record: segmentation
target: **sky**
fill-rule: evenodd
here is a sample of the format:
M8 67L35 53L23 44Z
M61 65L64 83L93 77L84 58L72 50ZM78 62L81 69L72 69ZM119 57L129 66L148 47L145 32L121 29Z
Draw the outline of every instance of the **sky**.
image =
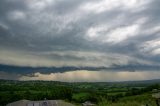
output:
M104 67L112 69L112 68L131 67L135 70L139 70L141 69L149 71L157 70L160 66L160 17L159 13L160 9L160 1L158 0L84 0L0 0L0 64L4 65L20 67L35 67L33 68L43 67ZM0 68L1 72L4 68Z

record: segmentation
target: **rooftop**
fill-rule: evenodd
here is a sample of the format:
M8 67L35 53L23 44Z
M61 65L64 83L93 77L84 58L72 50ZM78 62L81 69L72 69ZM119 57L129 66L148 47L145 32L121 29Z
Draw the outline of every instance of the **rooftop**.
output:
M12 103L10 103L5 106L75 106L71 104L63 101L61 100L49 100L37 101L23 100L19 100L21 101L17 101Z

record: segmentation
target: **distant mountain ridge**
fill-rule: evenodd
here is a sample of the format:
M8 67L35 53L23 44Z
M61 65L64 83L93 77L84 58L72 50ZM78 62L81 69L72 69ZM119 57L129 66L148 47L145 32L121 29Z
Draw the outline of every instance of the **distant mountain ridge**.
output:
M13 80L0 79L0 83L1 81L5 82L4 81L10 82L14 81L13 82L17 81L15 82L48 82L63 83L93 83L91 84L96 83L100 83L103 84L101 83L114 84L156 84L154 83L160 84L160 79L145 80L130 81L120 81L106 82L69 82L55 81L50 81L36 80L25 81Z

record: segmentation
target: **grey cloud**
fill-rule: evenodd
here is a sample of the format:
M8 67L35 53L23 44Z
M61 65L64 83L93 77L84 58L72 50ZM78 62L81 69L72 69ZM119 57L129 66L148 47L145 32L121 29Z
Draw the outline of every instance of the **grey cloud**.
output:
M13 80L18 80L21 75L15 74L11 74L10 72L10 74L6 72L0 71L0 79Z
M141 52L141 47L145 42L160 38L159 37L159 33L160 29L153 30L160 25L158 12L159 10L159 1L155 0L151 0L147 3L145 3L141 6L138 6L139 3L134 3L130 4L124 0L124 4L119 1L118 6L111 4L109 9L106 8L100 2L108 3L104 0L99 1L95 0L80 0L71 0L67 1L63 0L39 0L30 0L26 1L14 0L13 1L7 0L0 0L0 13L2 14L0 17L0 23L3 22L3 25L0 24L0 46L1 64L5 64L25 66L27 65L32 66L52 66L56 65L63 66L69 65L78 66L90 65L93 66L111 66L115 64L120 65L129 65L134 63L151 65L158 64L160 60L158 59L159 55L150 55L146 56L145 53ZM88 33L98 35L97 37L88 37L87 33L92 27L93 29ZM129 33L125 34L125 33L130 31L130 26L135 26L137 25L137 28ZM88 3L93 3L93 7L88 7L82 8ZM52 54L42 54L47 52L50 53L52 52ZM113 42L107 42L109 38ZM104 8L97 8L99 5ZM145 0L141 0L142 2L146 2ZM7 30L4 26L8 26ZM99 55L99 53L104 55L105 56ZM20 58L24 61L20 61L19 57ZM39 63L38 57L41 61ZM78 53L84 53L81 55ZM49 2L50 4L45 3ZM96 55L92 55L95 53ZM114 57L116 53L116 57Z

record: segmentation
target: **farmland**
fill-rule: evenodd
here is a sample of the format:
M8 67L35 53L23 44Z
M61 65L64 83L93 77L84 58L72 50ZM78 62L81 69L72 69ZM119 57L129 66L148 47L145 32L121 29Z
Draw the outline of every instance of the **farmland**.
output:
M86 101L90 101L98 106L136 106L143 105L147 104L153 106L155 105L155 100L151 97L152 92L150 92L154 89L160 89L160 84L159 80L152 81L130 82L99 82L91 83L87 82L79 83L81 82L73 83L60 82L48 81L16 81L4 80L0 80L0 106L3 106L11 102L20 100L24 99L31 100L44 100L44 98L48 99L49 100L63 100L74 104L78 106L82 103Z

